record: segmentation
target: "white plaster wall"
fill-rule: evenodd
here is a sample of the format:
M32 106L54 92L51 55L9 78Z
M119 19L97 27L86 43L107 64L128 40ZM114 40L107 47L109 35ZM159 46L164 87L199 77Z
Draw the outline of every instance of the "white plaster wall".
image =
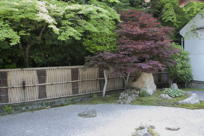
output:
M184 47L186 51L187 51L191 54L189 54L191 66L192 66L193 79L199 81L204 81L204 39L198 38L194 38L196 37L189 39L185 39Z

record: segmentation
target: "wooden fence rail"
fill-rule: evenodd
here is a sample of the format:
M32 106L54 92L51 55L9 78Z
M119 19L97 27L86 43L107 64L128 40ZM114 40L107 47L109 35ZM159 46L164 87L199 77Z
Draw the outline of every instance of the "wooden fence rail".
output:
M104 83L104 79L103 74L98 68L86 68L82 66L72 66L70 67L60 67L38 68L14 69L6 69L0 70L0 104L15 103L27 102L32 101L65 97L81 95L93 93L97 93L102 91ZM109 80L107 89L108 91L113 90L118 90L124 88L124 84L122 79L118 75L109 73L108 76ZM155 77L157 83L159 80L163 81L168 79L167 73L162 73L163 76L158 76L158 73Z

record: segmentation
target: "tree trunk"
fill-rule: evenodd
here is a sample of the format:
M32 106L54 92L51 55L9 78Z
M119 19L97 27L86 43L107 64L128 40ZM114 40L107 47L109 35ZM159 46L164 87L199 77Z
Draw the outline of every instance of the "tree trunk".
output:
M26 46L25 55L25 59L24 57L25 61L25 66L28 67L29 67L29 58L30 52L31 44L29 44Z
M107 71L106 70L102 71L104 72L104 77L105 81L103 89L103 98L105 96L107 87L108 80Z
M126 78L125 81L125 88L123 89L127 89L129 81L130 73L128 73Z

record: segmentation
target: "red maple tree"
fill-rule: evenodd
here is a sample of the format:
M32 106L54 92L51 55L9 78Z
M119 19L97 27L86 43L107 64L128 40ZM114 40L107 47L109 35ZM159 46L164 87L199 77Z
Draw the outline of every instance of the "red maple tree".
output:
M119 35L118 44L118 48L115 53L107 52L100 53L92 57L88 57L87 60L89 65L96 65L104 69L107 69L111 67L116 71L124 75L128 75L127 78L126 83L128 83L129 76L131 72L145 72L152 73L161 70L170 65L175 64L175 63L172 59L172 55L179 51L171 46L171 40L170 36L172 33L173 29L169 27L165 27L160 25L159 21L150 14L141 11L133 10L128 10L120 12L122 21L119 25L119 29L117 31ZM105 70L104 72L104 77L107 77ZM104 86L104 91L106 88ZM107 78L106 81L107 83Z
M124 55L123 59L127 59L126 60L127 63L131 62L132 66L131 67L142 72L154 72L174 63L171 58L172 54L176 53L178 51L172 47L171 44L170 34L171 34L173 29L169 27L165 27L160 24L158 20L151 15L141 11L133 10L129 10L127 11L123 11L119 14L121 14L121 18L123 22L119 24L120 29L118 31L119 35L119 39L118 42L119 46L118 53Z

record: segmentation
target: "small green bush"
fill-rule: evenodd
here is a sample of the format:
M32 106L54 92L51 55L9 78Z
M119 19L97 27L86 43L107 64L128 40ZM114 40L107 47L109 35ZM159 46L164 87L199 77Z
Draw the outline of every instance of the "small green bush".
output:
M150 96L145 89L141 89L139 92L139 96L141 97L145 97Z
M96 94L92 94L93 99L94 98L97 98L99 96Z
M13 112L13 108L11 106L7 105L6 105L2 108L4 112L9 114Z
M168 68L168 70L170 77L173 81L173 82L180 83L187 83L191 81L192 79L192 71L191 66L189 62L189 56L188 52L184 51L181 46L175 43L174 43L171 45L181 51L179 53L172 56L173 59L177 64Z
M185 94L184 91L180 90L181 89L176 89L166 88L164 91L164 93L169 95L169 96L174 98L177 97L183 96Z

